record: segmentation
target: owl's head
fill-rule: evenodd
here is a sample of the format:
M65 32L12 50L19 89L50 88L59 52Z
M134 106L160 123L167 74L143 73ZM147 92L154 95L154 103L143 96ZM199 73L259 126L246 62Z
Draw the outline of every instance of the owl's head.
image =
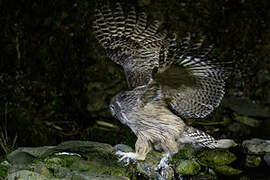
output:
M110 103L110 110L113 116L119 120L124 124L127 124L128 121L127 114L131 108L132 101L133 99L130 93L124 92L122 92L113 97L113 98Z

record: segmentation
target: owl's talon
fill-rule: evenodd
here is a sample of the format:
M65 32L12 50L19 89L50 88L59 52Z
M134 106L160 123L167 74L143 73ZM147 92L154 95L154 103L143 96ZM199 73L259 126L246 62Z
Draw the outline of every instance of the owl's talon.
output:
M127 152L118 151L115 153L118 157L119 156L118 162L124 162L126 167L128 164L129 166L130 161L136 162L135 153Z
M168 159L170 155L168 152L166 155L165 153L165 155L160 161L160 162L155 169L155 170L164 169L168 169L169 168Z

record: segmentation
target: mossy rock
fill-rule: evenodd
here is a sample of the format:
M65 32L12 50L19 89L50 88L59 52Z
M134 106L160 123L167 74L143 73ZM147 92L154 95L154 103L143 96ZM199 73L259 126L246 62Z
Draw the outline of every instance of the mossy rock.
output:
M8 167L0 165L0 179L5 179L6 175L7 175Z
M44 164L46 163L39 162L37 163L32 164L32 166L31 170L34 172L36 172L49 178L52 178L54 176L52 171Z
M180 162L179 163L176 168L176 172L179 174L184 175L193 175L197 174L200 170L201 169L200 165L197 161L193 160L184 160Z
M43 157L47 157L52 154L54 154L60 152L71 152L81 154L88 159L90 159L93 157L99 157L97 156L104 157L111 157L114 151L112 146L108 144L96 142L88 141L67 141L60 144L59 145L49 149L41 156Z
M79 173L73 174L71 179L74 180L87 180L91 179L96 180L130 180L130 178L121 176L105 175L94 174L92 173L83 172Z
M111 145L107 144L88 141L66 141L57 146L51 147L45 152L43 150L40 157L32 157L30 163L24 160L20 162L22 166L25 171L19 172L19 176L25 177L29 174L36 178L40 179L53 178L70 178L76 171L76 174L80 174L80 176L76 176L77 178L85 176L80 173L88 172L86 173L91 174L96 174L95 178L96 177L108 175L109 178L120 177L132 177L136 178L136 166L131 163L128 167L124 167L122 163L119 163L117 157L114 153L115 149ZM18 153L13 153L13 157L25 157L26 152L16 151ZM16 169L16 165L14 164L15 172L22 169Z
M49 178L46 178L48 177L42 175L35 172L34 172L27 170L21 170L17 171L8 175L6 179L9 180L13 180L17 179L24 180L49 180Z
M57 167L64 166L65 162L64 162L65 160L59 157L53 157L51 158L45 159L45 160L44 162L47 168L53 170L57 168Z
M210 180L218 179L217 173L211 168L206 168L206 169L198 174L198 177L201 177L198 179L212 179Z
M138 173L144 175L145 177L154 178L156 173L155 169L159 163L162 157L162 154L158 152L154 151L150 151L147 155L145 160L143 161L138 161L137 164L137 169Z
M239 122L249 126L252 127L258 127L260 125L260 121L256 119L246 116L242 116L235 113L234 112L235 117L234 119Z
M244 164L248 167L255 167L259 166L261 162L261 158L259 156L251 155L247 155L246 158L246 164Z
M129 177L133 175L135 173L136 169L136 167L131 163L130 162L129 166L123 166L123 164L121 163L117 163L117 161L112 161L110 160L106 161L105 159L99 158L101 159L89 160L78 160L73 163L70 167L71 170L74 171L86 172L100 174L104 174L118 176L125 176Z
M225 165L220 165L222 166L215 166L214 168L215 172L216 172L223 175L228 176L233 176L241 174L242 172L241 170L233 168L229 166Z
M202 152L198 154L198 158L200 163L201 164L205 166L212 167L216 166L227 165L231 163L237 159L237 157L232 153L228 150L223 150L218 149L214 150L208 150L202 151Z
M190 146L189 145L185 145L185 147L184 147L177 152L179 153L174 154L171 159L172 159L172 162L176 163L177 161L185 159L190 159L195 158L196 154L196 150Z

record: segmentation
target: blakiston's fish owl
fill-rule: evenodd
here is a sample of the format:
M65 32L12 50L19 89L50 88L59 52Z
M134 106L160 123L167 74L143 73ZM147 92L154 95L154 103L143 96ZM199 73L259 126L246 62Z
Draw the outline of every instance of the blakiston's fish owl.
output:
M212 48L211 46L204 47L204 43L203 39L194 42L189 35L183 39L181 44L177 47L175 36L170 37L167 32L160 30L160 22L154 21L148 25L146 13L136 13L133 6L125 14L119 2L113 11L109 9L97 10L93 27L98 40L105 50L106 54L115 62L123 67L130 90L117 94L112 100L110 106L112 114L122 122L131 128L138 138L135 147L135 153L116 152L122 157L121 160L126 160L130 158L140 160L144 160L147 154L153 147L161 149L166 153L177 153L180 143L196 143L202 146L212 148L228 148L235 145L235 141L228 139L216 140L209 135L197 129L186 125L183 120L185 118L201 118L205 117L209 114L219 105L224 93L225 80L227 74L223 64L219 63L214 58L209 58L209 54Z

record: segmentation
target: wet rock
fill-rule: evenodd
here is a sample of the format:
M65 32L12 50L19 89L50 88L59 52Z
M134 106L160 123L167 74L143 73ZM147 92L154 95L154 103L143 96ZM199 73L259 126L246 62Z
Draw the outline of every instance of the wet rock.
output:
M265 140L256 138L252 138L254 139L248 140L243 141L242 145L246 151L247 153L252 154L261 154L270 153L270 140Z
M9 154L8 154L7 158L11 163L12 164L16 164L21 162L24 163L26 161L31 161L33 158L40 157L50 149L54 147L52 146L44 146L42 147L38 147L34 148L30 147L21 147L17 149Z
M231 163L237 159L237 157L232 153L228 150L214 149L216 150L208 150L202 151L202 152L198 154L199 161L201 165L212 167L217 166L230 164Z
M246 166L249 167L255 167L259 166L261 162L261 158L258 156L251 155L247 155L246 158Z
M53 177L60 178L64 178L64 179L68 177L72 174L72 172L69 168L65 167L59 167L55 169L53 175L55 176Z
M114 151L131 152L133 152L133 150L130 146L123 144L118 144L113 147Z
M157 167L159 163L162 158L162 154L158 152L154 151L150 151L147 155L145 161L138 161L137 166L137 171L141 174L147 177L154 178L158 176L156 170Z
M32 155L26 152L22 152L18 151L16 152L11 153L13 154L8 155L7 159L13 164L19 165L21 164L25 164L29 163L35 159L36 158Z
M218 179L218 177L216 173L212 168L207 168L209 169L205 169L202 173L201 171L198 175L199 178L197 179Z
M101 175L92 173L82 172L75 172L77 173L73 174L71 179L74 180L130 180L130 178L121 176L105 175Z
M200 165L197 161L193 160L182 160L184 161L180 161L176 167L176 171L178 174L185 175L193 175L197 174L200 170L201 169Z
M102 172L102 169L99 168L101 168L101 164L99 163L98 163L91 161L82 160L78 160L78 161L73 162L71 166L70 167L71 170L78 171L82 171L97 172L95 171L100 172L100 169Z
M49 178L52 178L53 176L53 174L47 167L44 163L37 163L33 166L32 170L33 168L33 171L45 176Z
M19 148L16 150L7 155L7 158L10 163L9 172L12 173L13 173L19 170L27 170L31 168L35 169L38 173L41 173L40 164L42 163L37 163L34 165L31 164L38 158L41 157L50 147L39 147L35 148L23 147L24 148ZM35 167L38 166L37 168ZM49 176L49 173L48 174Z
M69 167L72 171L79 172L85 172L98 174L103 175L112 175L119 176L128 177L132 176L133 173L135 173L136 167L131 163L130 165L126 166L122 165L121 163L117 163L117 161L105 161L102 159L100 160L97 159L93 160L80 160L76 161Z
M264 156L264 160L269 167L270 167L270 153L266 153Z
M107 144L88 141L67 141L56 146L48 148L45 152L43 148L30 149L24 148L20 148L9 155L9 158L13 163L18 162L13 159L16 157L23 159L19 156L25 157L26 152L24 152L26 149L29 155L33 151L35 155L40 157L35 157L31 155L31 161L20 161L21 165L20 167L16 166L15 164L11 164L12 171L10 171L9 177L14 179L13 176L19 176L23 178L30 176L29 180L36 179L44 179L53 178L68 179L72 178L91 179L93 176L97 179L129 179L126 177L136 176L136 166L132 165L133 164L129 165L129 168L123 166L117 162L117 158L114 154L114 150L113 147ZM92 173L91 176L87 177L87 173ZM36 152L40 150L40 152Z
M57 146L51 148L46 151L42 156L42 157L47 156L60 152L69 152L77 154L79 157L81 153L82 154L87 158L87 156L91 156L96 157L97 154L107 156L109 156L113 155L113 148L111 145L103 143L88 141L67 141L62 143Z
M219 173L226 176L232 176L237 175L242 173L242 171L238 169L236 169L226 165L221 165L223 166L215 166L214 170L218 173Z
M170 162L175 168L176 173L177 173L181 175L194 175L199 173L200 169L200 165L197 161L193 160L196 158L196 154L199 149L195 147L191 144L186 144L182 146L178 152L171 157Z
M241 116L236 114L234 114L235 117L234 118L235 120L243 124L247 125L251 127L258 127L260 125L260 121L257 120L253 118L245 116Z
M17 179L24 180L49 180L49 178L43 175L39 174L38 173L27 170L22 170L15 172L8 175L6 179L9 180L13 180Z
M231 176L236 175L241 173L242 171L231 167L227 165L229 164L236 160L237 158L235 155L228 150L214 149L216 150L206 150L202 152L198 155L199 161L199 162L201 165L213 168L214 171L220 174L227 176Z
M251 132L250 129L250 127L241 123L236 122L234 123L233 123L228 126L228 130L230 133L230 137L231 137L235 140L245 138L249 136Z
M254 103L250 100L248 99L244 99L233 96L229 96L231 97L225 97L222 102L222 106L226 107L242 115L256 117L260 117L265 118L270 117L270 111L269 107L261 104Z
M27 155L26 157L31 156L30 161L26 160L20 161L21 165L19 167L11 163L8 171L11 178L17 175L25 177L33 173L34 179L51 179L55 178L64 179L125 179L129 177L135 180L139 174L145 178L156 179L165 179L172 180L175 172L176 172L182 175L198 175L202 174L201 169L208 169L210 168L217 172L225 174L237 174L238 171L226 165L232 162L236 159L235 155L226 150L203 150L195 148L191 145L186 145L182 147L178 153L168 159L165 163L160 163L163 157L162 153L155 151L150 151L147 155L145 161L138 161L130 162L128 166L123 162L118 162L118 157L114 154L118 150L126 152L134 152L133 149L126 145L120 144L113 147L107 144L88 141L68 141L46 149L40 148L34 149L20 148L9 155L9 156L13 163L18 162L13 158ZM213 174L209 174L209 172L205 172L207 176L214 177ZM209 167L207 168L201 168L201 165Z

